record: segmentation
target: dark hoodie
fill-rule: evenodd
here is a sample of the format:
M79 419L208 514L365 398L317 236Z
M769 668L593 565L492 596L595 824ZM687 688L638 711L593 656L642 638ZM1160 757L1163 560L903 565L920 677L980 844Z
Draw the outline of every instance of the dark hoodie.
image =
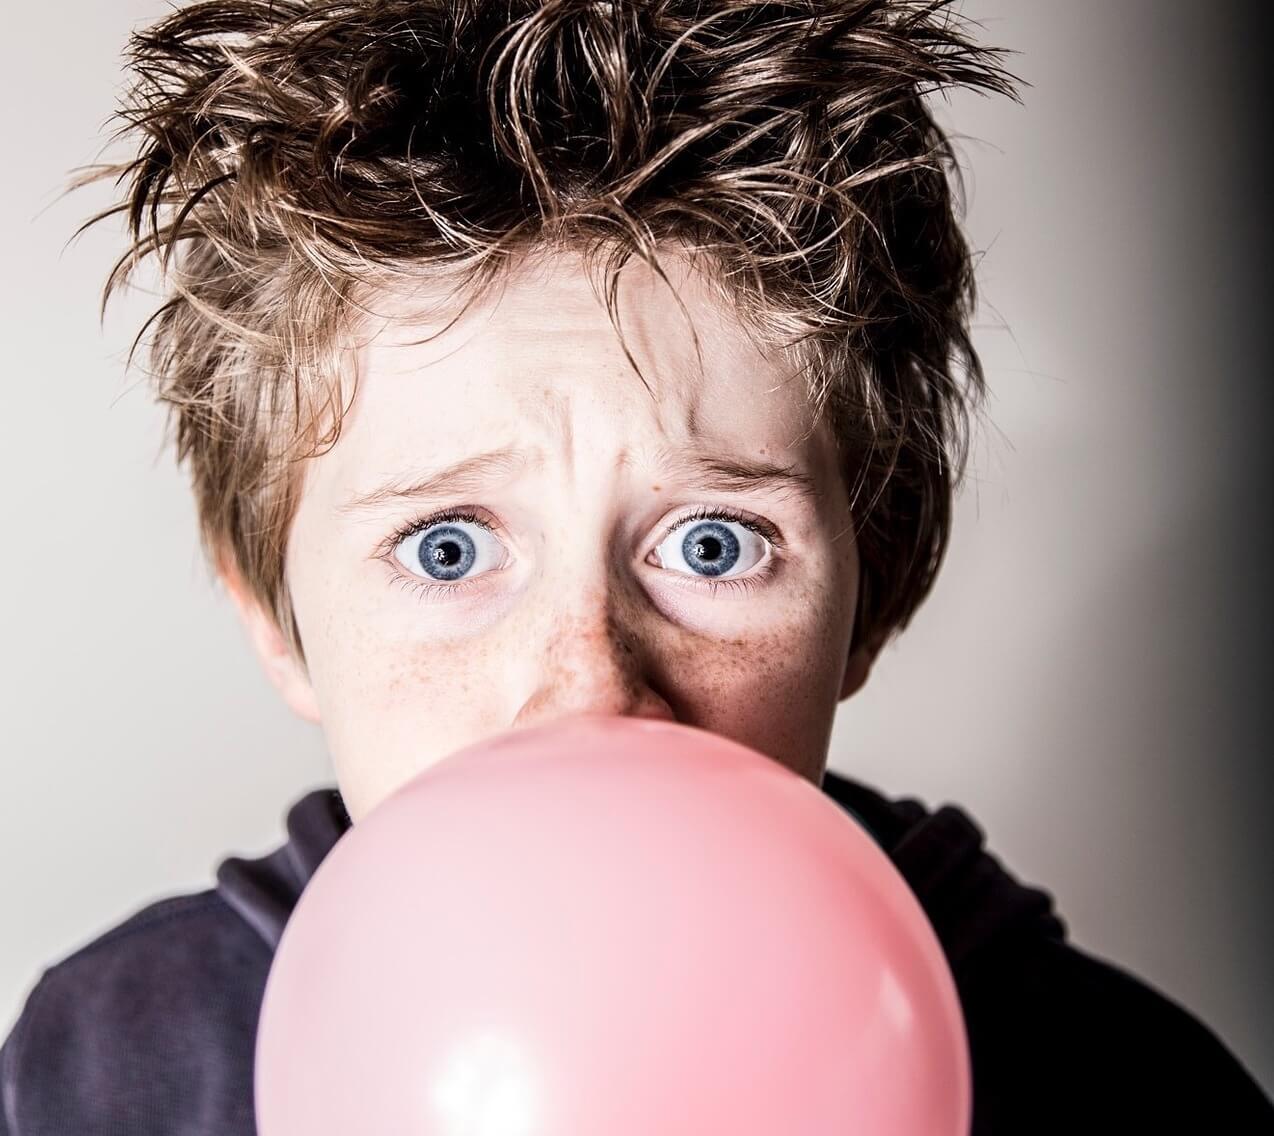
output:
M937 932L957 982L971 1041L975 1136L1052 1133L1274 1133L1274 1107L1218 1038L1185 1010L1135 978L1066 944L1064 927L1045 892L1018 884L983 847L983 834L965 813L949 805L931 813L913 800L890 801L829 771L823 790L869 828L915 892ZM0 1054L0 1136L249 1136L254 1133L252 1077L256 1026L266 978L281 932L304 886L351 823L337 790L320 788L304 796L287 813L287 843L257 860L229 857L218 866L215 889L156 901L41 974Z

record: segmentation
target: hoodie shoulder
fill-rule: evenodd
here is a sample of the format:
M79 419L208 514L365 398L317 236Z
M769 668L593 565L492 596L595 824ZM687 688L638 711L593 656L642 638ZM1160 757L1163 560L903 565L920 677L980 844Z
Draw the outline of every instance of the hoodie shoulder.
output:
M829 797L848 812L872 834L908 884L927 915L955 975L959 980L988 952L1011 942L1030 940L1064 941L1066 929L1048 892L1019 882L986 847L983 830L966 812L950 803L931 811L910 797L891 801L870 788L828 770L822 788Z
M983 830L961 808L947 804L932 812L913 800L888 800L864 786L829 772L822 787L874 835L917 897L931 923L953 973L968 1033L973 1075L973 1136L999 1136L1003 1133L1121 1133L1146 1131L1225 1132L1229 1136L1274 1132L1274 1107L1246 1068L1217 1035L1180 1004L1127 971L1072 945L1048 892L1019 882L985 846Z
M0 1053L0 1136L50 1136L73 1132L126 1132L133 1136L204 1132L225 1136L254 1136L252 1074L257 1023L269 969L283 926L318 865L351 824L338 791L320 787L292 804L286 816L287 842L259 857L225 856L217 866L215 888L154 901L41 973Z
M0 1054L0 1085L6 1136L49 1136L64 1132L127 1131L138 1136L188 1130L192 1115L205 1117L227 1136L252 1133L251 1069L257 1018L272 953L213 889L153 902L40 974Z

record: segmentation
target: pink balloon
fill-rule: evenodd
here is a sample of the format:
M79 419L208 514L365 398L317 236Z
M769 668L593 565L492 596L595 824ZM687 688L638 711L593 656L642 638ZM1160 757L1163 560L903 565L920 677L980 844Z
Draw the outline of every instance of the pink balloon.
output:
M909 888L868 834L816 787L767 757L715 734L665 721L588 716L508 733L450 756L404 785L347 833L319 866L285 928L266 986L255 1053L256 1121L262 1136L968 1136L971 1102L967 1042L954 984L930 925Z

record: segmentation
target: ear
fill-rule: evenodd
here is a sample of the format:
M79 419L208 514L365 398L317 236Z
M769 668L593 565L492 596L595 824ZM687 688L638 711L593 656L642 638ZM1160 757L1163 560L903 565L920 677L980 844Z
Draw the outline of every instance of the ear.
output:
M871 637L855 648L849 655L843 676L838 701L844 701L853 695L865 684L875 659L881 648L886 637L885 633L881 632Z
M268 678L280 693L289 707L302 719L318 724L320 716L316 697L304 664L292 652L272 615L265 611L255 596L250 594L229 554L222 554L218 559L218 575L230 596L255 652Z

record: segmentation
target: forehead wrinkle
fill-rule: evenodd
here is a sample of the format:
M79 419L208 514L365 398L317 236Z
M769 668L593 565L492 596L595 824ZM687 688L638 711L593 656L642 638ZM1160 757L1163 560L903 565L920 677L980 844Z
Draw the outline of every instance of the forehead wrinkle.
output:
M532 419L551 437L555 435L562 441L560 451L563 455L567 472L574 477L574 430L571 415L571 402L569 394L547 386L539 391L531 406Z
M686 409L685 428L690 442L699 443L703 441L703 434L699 424L699 409L702 399L702 391L697 387L693 387Z
M660 433L666 438L675 438L679 441L701 442L704 436L700 424L700 408L703 396L701 385L691 380L686 380L675 387L677 397L673 398L671 407L665 406L665 400L656 397L651 400L654 411L654 423ZM678 409L682 410L680 430L669 430L669 416Z

